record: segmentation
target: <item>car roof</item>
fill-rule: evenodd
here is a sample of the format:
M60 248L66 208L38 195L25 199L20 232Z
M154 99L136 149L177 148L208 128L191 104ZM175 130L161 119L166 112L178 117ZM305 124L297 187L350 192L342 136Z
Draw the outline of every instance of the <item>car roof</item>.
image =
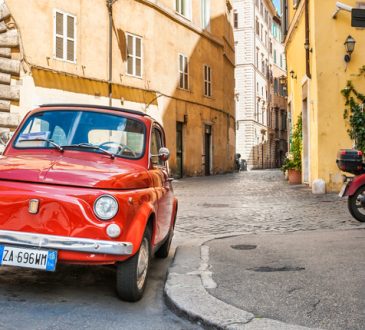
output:
M80 104L60 103L56 103L52 104L43 104L38 107L41 108L77 108L92 109L109 110L121 112L134 115L136 116L147 117L152 119L149 115L141 111L122 108L117 107L100 105L88 104Z

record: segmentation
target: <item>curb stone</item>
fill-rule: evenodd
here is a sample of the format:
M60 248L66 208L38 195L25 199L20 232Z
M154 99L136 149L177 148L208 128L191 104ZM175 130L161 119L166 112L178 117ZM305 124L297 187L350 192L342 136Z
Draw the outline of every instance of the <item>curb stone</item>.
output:
M202 250L202 246L179 246L176 250L173 262L169 269L167 279L164 290L164 296L169 307L179 314L210 329L241 330L304 330L309 328L295 325L291 325L283 322L264 318L256 318L254 314L250 313L228 304L210 295L204 287L202 281L202 269L206 267L206 250ZM204 256L204 260L202 261L202 251ZM205 267L201 267L204 262Z

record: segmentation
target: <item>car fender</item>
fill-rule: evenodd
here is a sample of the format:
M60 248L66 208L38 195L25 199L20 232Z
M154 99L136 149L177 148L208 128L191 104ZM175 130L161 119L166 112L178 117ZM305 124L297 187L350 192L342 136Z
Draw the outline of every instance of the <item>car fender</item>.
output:
M125 241L133 243L133 247L132 256L138 251L147 225L149 220L152 219L152 236L151 240L153 246L154 242L154 238L156 235L155 212L154 204L147 202L141 205L137 210L136 215L133 219L129 225L124 237Z

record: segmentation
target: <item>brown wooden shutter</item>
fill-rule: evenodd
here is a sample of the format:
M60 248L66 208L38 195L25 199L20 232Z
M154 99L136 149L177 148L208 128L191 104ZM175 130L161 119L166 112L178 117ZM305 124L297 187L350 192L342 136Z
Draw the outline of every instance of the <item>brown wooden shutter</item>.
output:
M57 58L63 58L64 51L63 46L63 37L64 39L63 30L63 14L58 12L56 14L56 23L55 21L56 27L56 35L55 50L55 54Z
M75 61L75 18L71 16L67 16L67 60L72 62Z

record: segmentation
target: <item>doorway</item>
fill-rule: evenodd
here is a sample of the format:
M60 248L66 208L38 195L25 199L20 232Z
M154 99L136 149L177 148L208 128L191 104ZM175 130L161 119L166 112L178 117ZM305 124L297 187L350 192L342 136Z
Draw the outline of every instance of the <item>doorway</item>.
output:
M183 123L181 122L177 122L176 125L176 177L178 178L182 178L184 174L183 165Z
M204 141L205 155L205 175L208 176L211 174L211 126L209 125L205 125Z
M305 183L309 183L309 138L308 117L308 100L309 99L305 98L302 103L302 123L303 145L303 182Z

